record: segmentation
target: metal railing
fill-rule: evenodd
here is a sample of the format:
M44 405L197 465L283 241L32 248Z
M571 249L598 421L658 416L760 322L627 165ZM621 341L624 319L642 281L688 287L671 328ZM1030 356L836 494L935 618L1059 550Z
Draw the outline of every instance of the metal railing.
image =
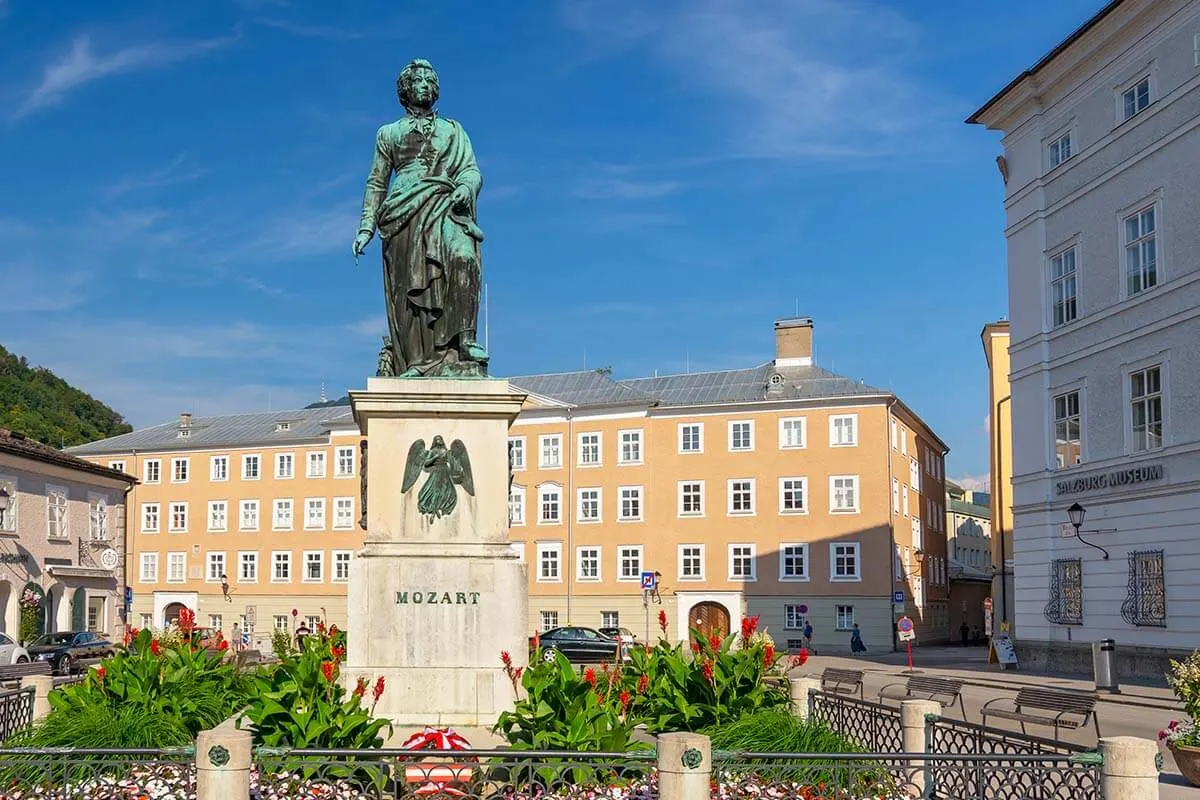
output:
M161 749L0 749L0 798L38 798L42 800L95 800L132 797L185 798L195 797L196 779L194 747Z
M34 687L27 687L8 691L0 692L0 742L6 740L13 734L28 727L33 720L35 693Z
M1079 744L1000 729L939 716L931 715L926 718L926 738L928 751L938 753L1031 755L1071 755L1093 751L1095 749Z
M903 743L900 710L894 707L825 692L810 692L810 721L821 723L851 740L866 750L874 752L900 752L904 749Z

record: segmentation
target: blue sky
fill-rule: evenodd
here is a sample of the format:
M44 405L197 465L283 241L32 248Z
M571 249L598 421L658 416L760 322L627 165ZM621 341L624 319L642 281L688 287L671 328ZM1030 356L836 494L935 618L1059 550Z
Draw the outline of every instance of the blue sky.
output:
M100 397L140 426L165 421L185 409L201 415L297 406L365 384L385 328L377 243L357 267L350 255L375 128L400 114L393 90L396 73L412 57L430 58L442 77L441 113L464 123L473 140L485 179L480 208L494 373L501 375L612 366L618 376L749 366L773 357L772 320L798 313L814 317L817 359L823 366L895 391L948 441L951 477L987 472L986 370L978 334L985 323L1007 315L1001 182L995 168L998 137L961 120L1099 8L1100 0L869 2L854 0L547 0L424 3L215 0L197 3L0 0L0 342Z

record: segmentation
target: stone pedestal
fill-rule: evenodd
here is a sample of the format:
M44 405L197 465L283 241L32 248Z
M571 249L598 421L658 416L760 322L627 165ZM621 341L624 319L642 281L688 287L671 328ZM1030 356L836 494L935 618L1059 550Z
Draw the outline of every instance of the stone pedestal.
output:
M489 726L513 703L513 689L501 666L500 651L508 651L517 667L526 664L529 634L526 567L508 543L508 426L518 413L525 395L511 391L507 381L373 378L366 391L350 393L356 422L367 437L364 547L352 562L348 598L348 653L343 672L348 687L361 676L373 682L382 675L387 685L375 712L402 726ZM469 459L475 495L456 485L457 505L447 516L431 517L418 511L418 494L430 476L423 471L409 491L401 492L410 447L419 439L431 448L435 436L441 436L447 448L461 440Z

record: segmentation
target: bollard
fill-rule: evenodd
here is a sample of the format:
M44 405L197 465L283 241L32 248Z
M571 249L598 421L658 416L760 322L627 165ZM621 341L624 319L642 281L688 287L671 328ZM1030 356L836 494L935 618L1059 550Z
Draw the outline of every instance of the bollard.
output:
M789 679L789 694L792 713L803 722L808 722L811 710L810 692L821 690L821 682L819 678L805 677Z
M1152 740L1126 736L1100 738L1099 747L1103 761L1101 767L1100 796L1106 800L1159 800L1159 773L1157 761L1158 745Z
M906 753L927 753L926 721L927 715L941 716L942 707L938 702L929 700L903 700L901 704L902 749ZM907 771L908 789L913 796L923 797L926 785L925 761L915 758L910 764L911 768Z
M659 800L710 800L712 775L711 746L709 737L697 733L664 733L657 738L657 764L659 783Z
M32 722L36 722L48 716L51 711L51 707L48 697L53 688L53 677L49 675L34 675L21 678L21 688L33 687L35 691L32 718Z
M231 719L216 728L200 732L197 736L195 758L197 770L196 781L196 800L249 800L252 753L252 740L250 731L236 730L235 719Z

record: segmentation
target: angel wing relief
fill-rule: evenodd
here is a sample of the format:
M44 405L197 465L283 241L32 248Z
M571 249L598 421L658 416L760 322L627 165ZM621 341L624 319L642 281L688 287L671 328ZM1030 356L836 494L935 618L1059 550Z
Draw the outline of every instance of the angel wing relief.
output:
M424 439L417 439L410 447L406 463L401 492L406 493L413 487L423 472L428 474L418 493L418 511L432 520L449 515L457 505L457 487L461 486L469 495L474 496L475 490L469 457L465 445L456 438L448 449L442 436L436 435L427 450Z

